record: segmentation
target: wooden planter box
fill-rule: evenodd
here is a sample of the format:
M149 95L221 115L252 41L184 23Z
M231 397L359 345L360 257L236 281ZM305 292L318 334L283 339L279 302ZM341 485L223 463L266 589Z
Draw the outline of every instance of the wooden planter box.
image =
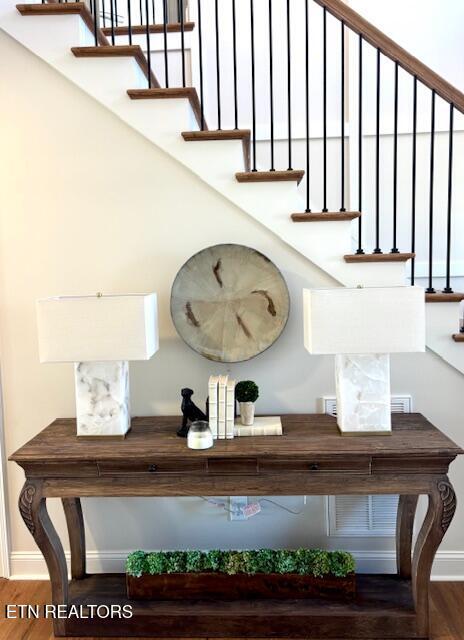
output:
M128 598L132 600L230 600L253 599L303 599L316 598L349 599L355 596L355 573L343 578L328 576L321 578L296 574L262 574L250 575L242 574L232 575L205 572L199 573L144 575L138 578L127 575L127 588Z

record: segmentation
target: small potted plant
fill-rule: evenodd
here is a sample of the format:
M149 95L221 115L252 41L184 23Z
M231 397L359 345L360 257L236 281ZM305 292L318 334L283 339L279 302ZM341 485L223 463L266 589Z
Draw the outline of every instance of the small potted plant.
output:
M255 403L259 396L259 389L256 383L248 380L238 382L235 388L235 396L240 405L240 416L242 425L250 426L254 424Z

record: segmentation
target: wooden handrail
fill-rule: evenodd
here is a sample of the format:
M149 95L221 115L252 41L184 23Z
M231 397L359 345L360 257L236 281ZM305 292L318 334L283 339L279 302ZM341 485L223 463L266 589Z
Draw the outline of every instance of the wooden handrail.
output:
M341 0L314 0L317 4L326 8L328 12L341 21L354 32L362 36L368 43L377 48L386 56L398 64L405 70L415 77L447 102L454 105L457 110L464 114L464 94L427 66L400 46Z

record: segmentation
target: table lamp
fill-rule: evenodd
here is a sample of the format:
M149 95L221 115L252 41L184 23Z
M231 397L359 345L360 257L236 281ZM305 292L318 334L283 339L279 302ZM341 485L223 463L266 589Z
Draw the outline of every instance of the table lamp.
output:
M425 351L425 296L423 288L412 286L396 286L398 287L342 288L304 290L304 340L306 349L312 354L335 354L337 413L337 422L342 435L391 435L390 353Z
M130 427L129 378L128 360L148 360L158 349L157 306L156 293L144 294L65 296L37 300L37 312L40 362L75 362L76 419L77 418L77 436L124 438Z

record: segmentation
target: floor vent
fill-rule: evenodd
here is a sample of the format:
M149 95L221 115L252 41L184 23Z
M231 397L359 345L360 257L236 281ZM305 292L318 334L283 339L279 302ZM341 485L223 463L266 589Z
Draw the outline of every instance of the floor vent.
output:
M329 536L389 537L395 535L396 529L396 520L398 501L398 495L376 495L374 496L329 496L327 500L327 527ZM392 413L408 413L412 411L412 398L409 394L400 396L391 396L391 407ZM324 397L322 400L324 413L336 416L336 397Z

